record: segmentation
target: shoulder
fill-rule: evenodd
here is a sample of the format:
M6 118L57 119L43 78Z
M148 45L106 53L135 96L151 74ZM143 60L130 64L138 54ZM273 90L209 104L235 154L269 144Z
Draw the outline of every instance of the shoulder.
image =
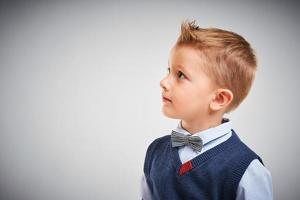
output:
M243 160L244 160L247 167L249 166L250 162L251 162L255 159L259 159L258 160L263 166L264 164L262 158L251 148L240 139L237 134L233 131L235 137L239 139L235 140L238 141L235 146L235 147L234 151L236 152L236 156L238 156Z
M234 163L233 168L232 170L234 171L241 176L245 173L246 169L251 168L253 167L258 169L262 168L266 169L264 166L264 164L262 158L252 149L242 141L240 140L238 147L236 150L235 156L236 156L232 163Z
M240 140L238 136L235 132L232 136L232 140L234 140L235 141L231 147L229 147L230 149L228 157L227 168L228 166L227 170L229 170L228 177L229 182L236 192L236 190L238 185L245 172L249 167L252 163L255 168L256 167L264 167L263 161L262 160L260 156L256 153L247 145L241 140ZM254 161L254 165L252 162Z
M242 177L240 181L239 186L237 192L237 197L241 197L236 199L244 199L251 196L251 197L255 197L255 199L273 199L272 177L270 172L258 159L254 159L249 165Z
M270 172L258 159L254 159L250 164L247 169L245 173L252 175L256 174L257 175L260 177L271 177L271 173ZM243 175L247 176L245 174Z
M146 156L149 154L152 154L155 149L158 148L164 143L170 140L170 135L166 135L162 136L158 138L157 138L150 143L147 149Z
M166 136L162 136L158 138L157 138L151 142L147 148L146 154L144 162L144 172L145 174L149 173L149 172L151 168L151 163L154 155L157 150L166 145L162 145L168 142L169 140L170 142L170 135L164 135Z

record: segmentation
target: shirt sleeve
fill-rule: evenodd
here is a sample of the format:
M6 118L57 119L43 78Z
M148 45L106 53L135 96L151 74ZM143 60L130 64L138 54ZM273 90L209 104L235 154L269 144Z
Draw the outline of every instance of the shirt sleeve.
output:
M236 200L273 200L273 196L272 179L271 174L267 168L262 164L260 162L257 158L250 163L250 164L243 175L240 182L238 186L236 198Z
M141 178L140 191L140 199L143 200L152 200L152 196L148 185L146 179L145 175L143 174Z

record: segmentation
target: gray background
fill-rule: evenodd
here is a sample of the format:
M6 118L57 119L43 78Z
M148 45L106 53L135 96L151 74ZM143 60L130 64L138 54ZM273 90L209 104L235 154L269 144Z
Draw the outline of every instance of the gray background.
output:
M169 52L179 33L181 20L194 18L201 27L216 27L234 31L242 35L252 44L258 55L259 64L256 80L247 98L236 111L227 115L232 121L235 129L243 140L263 158L266 166L272 173L275 199L299 199L300 194L299 149L298 95L299 77L299 5L291 1L211 1L138 1L134 2L98 1L71 2L65 1L1 1L0 14L0 168L0 199L44 200L63 199L77 200L112 199L138 199L140 178L147 146L156 138L169 133L177 125L178 120L166 118L161 111L161 92L159 82L167 72L167 63Z

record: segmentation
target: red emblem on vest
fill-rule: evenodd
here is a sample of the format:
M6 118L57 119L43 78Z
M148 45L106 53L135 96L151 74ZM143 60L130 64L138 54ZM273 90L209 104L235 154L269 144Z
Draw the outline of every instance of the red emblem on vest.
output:
M181 165L179 172L180 177L181 176L192 169L193 168L192 163L193 162L189 161Z

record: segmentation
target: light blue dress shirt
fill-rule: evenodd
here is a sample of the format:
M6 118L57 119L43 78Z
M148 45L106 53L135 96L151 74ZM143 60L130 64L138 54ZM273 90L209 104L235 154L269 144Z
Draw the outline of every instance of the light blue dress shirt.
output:
M254 159L249 165L242 177L238 186L236 197L236 200L273 200L273 194L272 179L270 171L266 167L260 163L258 159ZM193 151L191 147L185 146L179 147L179 151L178 151L181 162L184 163L190 160L208 150L225 141L231 137L232 122L228 118L224 118L226 121L218 126L214 127L198 132L193 135L197 135L201 137L203 141L203 147L200 153ZM143 174L141 181L141 186L140 190L141 194L141 198L145 200L151 200L151 194L144 175ZM178 125L174 130L175 131L187 135L191 135L190 133L181 126L181 120Z

